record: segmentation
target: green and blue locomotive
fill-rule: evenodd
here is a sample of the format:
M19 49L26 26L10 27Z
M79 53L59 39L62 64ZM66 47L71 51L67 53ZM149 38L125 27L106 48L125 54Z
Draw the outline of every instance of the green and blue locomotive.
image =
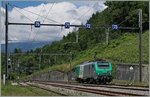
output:
M112 64L110 62L102 61L93 61L91 62L87 62L76 66L75 71L76 79L75 77L76 81L77 81L81 83L87 82L88 83L98 83L96 84L104 83L104 84L108 82L111 82L112 80Z

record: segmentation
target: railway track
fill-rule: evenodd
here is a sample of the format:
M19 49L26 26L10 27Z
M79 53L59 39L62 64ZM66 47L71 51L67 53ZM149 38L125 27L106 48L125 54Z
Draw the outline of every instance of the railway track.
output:
M79 91L91 93L100 95L113 96L145 96L147 95L132 93L120 92L107 90L97 89L90 88L86 87L83 87L75 85L61 84L56 83L44 82L34 81L34 83L39 84L48 85L56 87L65 88L66 89Z
M26 82L24 83L19 83L19 85L26 86L30 86L42 89L47 91L50 92L57 94L61 96L69 96L64 94L63 94L59 92L54 91L46 88L40 87L36 85L31 84L31 83Z
M149 91L149 88L138 87L126 86L112 85L100 85L86 84L82 84L80 85L85 86L89 87L87 86L94 87L101 87L112 88L121 89L125 89L128 90L126 89L133 90L145 91Z
M122 85L118 85L110 84L102 85L92 84L88 84L84 83L84 84L74 82L70 82L58 81L59 82L55 81L56 82L52 81L42 81L45 82L57 83L68 84L73 85L77 85L89 87L103 87L110 88L121 89L132 90L145 91L149 91L149 88L145 87L132 86ZM37 81L38 81L38 80L37 79Z

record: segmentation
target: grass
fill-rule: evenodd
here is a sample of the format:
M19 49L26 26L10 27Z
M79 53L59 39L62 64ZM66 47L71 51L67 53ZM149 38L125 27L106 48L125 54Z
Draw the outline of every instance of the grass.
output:
M4 96L59 96L59 95L49 92L48 91L33 87L28 86L24 87L26 86L15 85L17 86L12 86L10 81L7 85L4 86L1 82L1 95Z

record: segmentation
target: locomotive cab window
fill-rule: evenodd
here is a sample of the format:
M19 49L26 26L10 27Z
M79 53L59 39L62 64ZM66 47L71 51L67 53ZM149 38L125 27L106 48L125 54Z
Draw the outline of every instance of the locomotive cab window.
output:
M100 68L109 68L109 63L100 63L99 61L98 66Z

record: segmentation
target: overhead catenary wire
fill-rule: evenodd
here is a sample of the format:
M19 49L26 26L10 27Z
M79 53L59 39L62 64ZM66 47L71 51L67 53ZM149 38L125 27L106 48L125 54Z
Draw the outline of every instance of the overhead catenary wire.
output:
M44 18L52 22L58 23L60 22L47 18L45 18L45 17L38 14L34 12L30 11L26 9L22 9L25 11L31 13L35 15L37 15L42 18ZM17 7L20 8L20 7L15 5L9 4L9 5L13 7Z
M49 9L47 14L44 19L43 20L43 24L45 22L45 18L47 18L47 17L49 14L55 3L55 0L52 5ZM35 41L35 37L38 35L36 33L33 39L33 41ZM38 33L40 30L40 29L36 32Z
M16 10L18 12L24 16L29 20L32 22L34 21L32 20L25 15L21 12L15 7L14 7ZM14 8L12 6L10 7Z
M32 22L34 21L32 20L22 13L18 10L17 9L16 7L15 9L24 16L29 20Z
M78 20L79 19L88 13L91 9L90 7L89 9L80 16L76 19ZM72 24L76 21L75 19L73 22L72 20ZM96 3L93 4L93 5L94 6ZM60 36L60 35L61 34L57 35ZM70 30L69 31L70 33ZM64 34L63 35L64 37Z
M55 3L55 1L54 1L47 14L45 18L47 18L47 17L49 14Z
M3 23L3 26L0 27L1 29L2 37L2 39L4 35L5 37L4 29L5 31L5 19L3 22L1 19L1 23ZM5 12L3 11L1 11L1 16L5 16ZM2 6L4 9L5 5L4 2L2 2ZM11 17L7 16L9 17L7 18L13 18ZM2 41L2 40L1 39L1 41ZM9 39L9 41L10 41L10 40ZM12 40L11 39L11 41L12 41ZM9 51L9 50L8 49L8 51Z
M131 17L127 18L117 25L119 26L123 23L129 19L131 19L129 18ZM138 10L134 10L129 13L133 12L136 12Z
M32 20L25 15L21 12L15 7L14 7L16 10L18 12L24 16L29 20L32 22L34 21ZM29 38L30 40L31 33L29 34ZM12 6L10 7L14 8ZM31 27L32 27L32 26L31 25Z
M40 16L41 14L42 9L43 11L44 6L45 5L43 5L39 13ZM36 20L40 19L39 18L39 16L37 16Z
M56 21L51 19L48 19L47 16L45 17L31 11L24 9L23 10L31 13L37 15L42 18L55 22L60 23ZM18 6L10 4L8 4L12 7L18 7ZM51 6L50 9L52 8ZM33 37L33 39L32 42L34 39ZM52 4L52 6L53 6L53 5Z
M86 13L82 15L78 18L80 18L84 15L86 14ZM42 18L44 17L38 14L38 16L42 17ZM46 19L47 19L47 15L46 17L43 18ZM33 13L37 15L36 13L32 12ZM88 11L91 10L90 8ZM23 10L25 10L24 8ZM31 12L30 10L29 12ZM10 5L10 4L9 3L9 5ZM52 8L52 7L51 6L51 8ZM26 9L26 11L27 11L27 10Z
M80 16L77 18L77 20L84 16L85 15L93 8L96 3L94 3L92 7L91 9L91 7ZM74 21L77 21L75 20L71 22L74 23Z
M40 15L42 10L44 9L42 8L46 9L45 8L43 4L41 11L40 9L39 15ZM33 38L31 39L33 42L36 36L36 31L35 34ZM40 19L39 18L39 16L37 16L36 20ZM39 33L40 28L38 31ZM30 32L30 34L31 34L31 33ZM31 38L31 35L30 36Z
M43 4L41 11L40 9L39 15L40 15L42 10L43 10L44 6ZM29 39L27 40L30 40L32 31L31 32L29 35ZM40 19L39 18L39 16L37 16L36 20ZM32 24L31 27L32 29ZM31 40L32 40L32 39L31 38Z
M89 9L80 16L76 19L78 20L79 19L88 13L91 9L90 7ZM79 35L78 37L79 33L77 31L76 38L76 42L74 43L78 43L78 39ZM92 8L93 8L96 3L94 3ZM74 23L75 19L74 21L71 22ZM75 28L76 30L76 27Z

